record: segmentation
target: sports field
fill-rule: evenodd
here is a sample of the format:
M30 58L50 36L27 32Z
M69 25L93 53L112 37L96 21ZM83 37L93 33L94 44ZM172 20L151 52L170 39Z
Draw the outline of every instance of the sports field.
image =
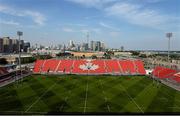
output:
M147 77L143 76L89 76L67 75L33 75L25 78L22 82L16 83L0 88L0 114L4 113L7 114L41 114L64 113L143 113L164 112L168 113L175 112L180 112L180 92L172 89L162 84L158 84Z

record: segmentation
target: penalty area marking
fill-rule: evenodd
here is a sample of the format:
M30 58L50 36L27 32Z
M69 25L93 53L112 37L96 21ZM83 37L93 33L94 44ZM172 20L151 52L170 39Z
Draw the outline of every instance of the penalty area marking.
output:
M32 105L35 105L46 93L56 85L56 83L54 84L47 89L37 100L28 107L29 108L24 111L27 112L34 106Z

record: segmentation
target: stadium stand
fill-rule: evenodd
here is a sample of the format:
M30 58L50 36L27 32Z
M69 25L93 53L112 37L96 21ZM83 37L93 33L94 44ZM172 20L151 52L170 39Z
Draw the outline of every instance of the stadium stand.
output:
M177 74L177 71L169 68L159 66L155 67L155 68L152 73L154 77L155 76L159 78L168 78L172 77L176 72Z
M57 66L59 61L57 60L46 60L46 62L44 62L44 66L43 66L41 71L44 72L54 72Z
M180 83L180 72L179 72L176 70L164 67L158 66L156 67L155 68L152 73L153 76L161 79L166 79L173 80L179 83Z
M119 67L118 62L117 60L105 60L105 66L106 64L105 68L107 73L113 73L111 72L118 73L122 73L120 69L120 65Z
M86 61L84 60L74 60L73 68L72 69L72 73L74 73L85 74L89 72L87 70L83 70L79 67L82 65L86 63Z
M136 68L137 73L141 74L145 74L146 72L144 68L143 62L140 60L135 60L134 62L136 66L135 68Z
M0 68L0 76L3 75L8 74L8 72L5 68L1 67Z
M98 59L94 60L94 59L73 60L64 59L62 60L58 60L51 59L47 60L38 60L35 62L34 69L34 73L47 73L52 72L50 73L55 73L70 74L68 73L75 74L109 74L128 75L145 75L146 73L143 63L141 60L119 60L115 59L115 60L108 59L104 60Z
M35 62L34 71L32 72L36 73L40 73L41 71L42 66L45 60L38 60Z
M173 80L174 80L179 83L180 83L180 72L177 73L172 76L174 76Z
M62 73L71 73L71 70L73 67L72 68L73 60L61 60L61 61L58 68L57 67L57 72Z

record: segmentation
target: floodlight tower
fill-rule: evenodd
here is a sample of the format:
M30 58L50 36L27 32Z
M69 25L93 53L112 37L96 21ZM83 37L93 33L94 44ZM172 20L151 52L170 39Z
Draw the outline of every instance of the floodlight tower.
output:
M20 46L21 40L20 38L23 34L23 32L19 31L17 31L17 35L19 36L19 64L18 62L20 69L20 77L22 75L21 64L21 44Z
M166 33L166 37L168 38L168 62L170 65L170 57L169 59L170 53L170 39L172 36L172 32L168 32L170 33Z

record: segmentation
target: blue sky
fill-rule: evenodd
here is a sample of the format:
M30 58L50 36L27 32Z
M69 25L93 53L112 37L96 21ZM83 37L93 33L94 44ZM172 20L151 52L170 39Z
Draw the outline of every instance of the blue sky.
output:
M165 36L165 32L173 32L173 35L171 43L172 47L171 50L180 50L180 0L0 0L0 37L9 36L13 38L17 38L16 33L17 30L20 30L24 32L23 40L29 41L34 44L36 43L46 45L54 45L66 43L71 39L77 43L86 42L86 35L88 31L90 35L90 40L99 40L104 42L108 47L119 48L123 45L126 49L161 50L166 50L167 46L167 39Z

